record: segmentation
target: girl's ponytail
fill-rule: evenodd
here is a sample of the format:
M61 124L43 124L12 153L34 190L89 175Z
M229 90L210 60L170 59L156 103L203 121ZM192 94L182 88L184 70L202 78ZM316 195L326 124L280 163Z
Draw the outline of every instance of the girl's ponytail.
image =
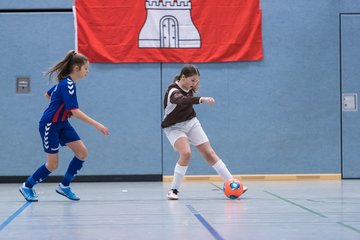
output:
M68 77L71 73L74 67L77 66L81 67L82 66L88 61L87 57L84 55L79 53L75 53L77 52L73 50L69 50L64 59L60 61L50 68L50 69L44 74L49 76L49 80L51 80L54 73L56 73L56 80L59 81L64 78Z
M179 75L178 75L174 77L173 83L174 83L180 80L181 76Z

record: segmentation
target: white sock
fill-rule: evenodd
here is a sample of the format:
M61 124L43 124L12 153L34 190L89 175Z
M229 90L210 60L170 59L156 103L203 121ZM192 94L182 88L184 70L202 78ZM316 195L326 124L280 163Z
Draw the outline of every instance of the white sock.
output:
M220 159L212 166L218 174L219 175L225 180L225 181L233 178L233 177L222 160Z
M172 184L171 189L179 189L183 178L186 173L188 166L182 166L177 163L176 164L174 171L174 176Z

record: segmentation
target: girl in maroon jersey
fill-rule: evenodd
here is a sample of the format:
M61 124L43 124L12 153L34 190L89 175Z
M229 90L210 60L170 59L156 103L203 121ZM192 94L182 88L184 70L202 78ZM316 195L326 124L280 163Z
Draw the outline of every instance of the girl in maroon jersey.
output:
M171 188L167 195L168 199L173 200L178 200L178 191L189 164L191 156L190 144L195 146L204 158L225 181L233 178L231 174L224 163L215 152L211 146L207 137L201 126L200 122L196 117L196 113L193 107L194 104L208 103L210 105L215 105L215 100L211 97L197 97L193 95L199 89L200 74L199 70L193 65L188 64L183 67L179 75L175 77L174 82L169 86L164 98L164 117L161 125L168 139L175 150L180 154L174 170L174 176ZM245 186L243 192L247 190Z

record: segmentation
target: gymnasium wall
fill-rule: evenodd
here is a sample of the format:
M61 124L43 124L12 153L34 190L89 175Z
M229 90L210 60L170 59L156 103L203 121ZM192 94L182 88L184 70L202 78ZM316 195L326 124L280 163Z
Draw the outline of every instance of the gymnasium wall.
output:
M214 108L203 104L196 107L198 117L215 150L227 164L232 174L276 174L341 173L339 30L339 12L360 9L360 5L351 1L325 0L262 0L264 61L254 62L219 63L197 64L201 72L202 84L199 95L212 96L217 100ZM75 119L70 120L89 149L89 157L80 175L172 175L177 156L161 131L160 124L162 116L162 98L167 86L181 69L182 64L91 64L89 76L77 84L80 109L110 128L111 137L104 137L92 127ZM45 161L37 126L40 116L48 104L42 95L51 85L42 73L56 61L62 58L68 50L74 48L74 19L71 11L72 1L38 1L2 0L0 4L0 90L0 176L27 176ZM215 174L212 168L194 151L188 174ZM31 80L31 92L27 94L15 94L15 82L17 76L29 76ZM53 175L62 175L72 157L69 150L62 148L60 152L60 167Z

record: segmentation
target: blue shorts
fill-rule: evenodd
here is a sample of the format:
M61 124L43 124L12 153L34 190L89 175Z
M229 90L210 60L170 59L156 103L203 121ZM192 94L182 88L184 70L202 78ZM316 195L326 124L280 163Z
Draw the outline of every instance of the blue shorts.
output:
M53 122L47 123L40 123L39 126L39 130L43 145L44 151L47 153L58 153L60 146L65 146L66 144L67 143L75 141L80 140L80 138L73 127L70 124L67 120L63 122L51 123Z

